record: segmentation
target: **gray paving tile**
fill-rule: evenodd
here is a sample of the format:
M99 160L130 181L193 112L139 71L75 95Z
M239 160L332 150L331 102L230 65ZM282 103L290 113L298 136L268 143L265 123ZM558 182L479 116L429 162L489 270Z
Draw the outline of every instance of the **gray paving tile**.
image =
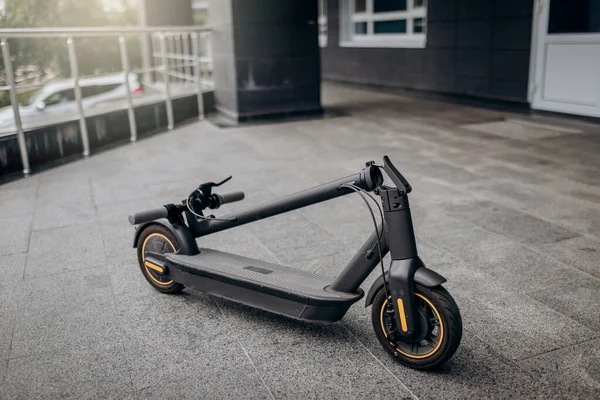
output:
M563 262L598 278L600 278L600 265L599 261L600 255L600 240L584 236L540 246L541 251Z
M496 179L501 179L509 182L512 187L515 182L525 184L529 184L538 185L542 183L549 183L550 179L537 172L531 172L527 170L515 168L509 164L508 165L496 164L481 164L483 165L478 165L470 169L474 173Z
M89 182L88 174L89 168L88 169L89 160L81 159L70 163L61 165L46 171L38 176L41 184L52 183L69 182L73 183L78 182L78 183Z
M231 331L240 330L241 340L275 397L378 397L380 388L401 398L409 395L400 380L419 398L513 398L598 397L597 340L572 346L597 336L597 289L591 276L599 278L600 215L596 205L600 192L597 126L547 118L517 117L547 125L519 131L503 130L497 135L464 129L459 124L482 124L516 117L508 112L450 104L327 84L323 92L326 104L347 109L345 117L247 126L222 131L207 123L194 123L129 146L123 146L0 187L0 382L8 366L14 330L18 335L13 344L14 354L40 353L11 360L13 380L10 389L1 382L0 393L18 397L128 398L134 387L113 390L109 358L101 358L96 375L87 372L94 363L79 364L121 345L128 357L116 356L118 371L127 359L138 398L201 397L235 397L262 398L270 396ZM391 156L415 187L410 199L421 256L428 266L448 277L447 286L461 307L466 331L462 347L451 362L435 373L420 373L397 365L383 353L372 332L369 310L357 304L341 323L328 327L297 323L222 301L229 320L225 321L211 298L187 288L181 296L161 296L142 278L131 242L134 230L125 220L130 212L180 200L201 182L235 176L221 191L245 190L247 199L214 212L220 215L359 171L368 159L380 161L383 153ZM348 197L197 240L200 245L283 263L335 277L372 230L370 217L357 195ZM547 126L574 127L582 134L556 136ZM98 383L75 379L72 385L66 381L72 367ZM23 267L32 225L34 233L23 282ZM379 273L376 269L362 286L366 289ZM44 348L56 353L56 368ZM123 331L113 331L115 319ZM117 306L118 318L109 312Z
M597 332L600 331L600 280L590 277L589 279L566 283L565 284L553 286L549 288L528 293L529 296L563 314L568 316L581 324Z
M538 155L523 151L517 151L514 149L505 150L489 154L488 156L499 161L528 169L534 171L552 171L561 170L564 166L563 164L543 155Z
M0 265L2 273L2 278L0 281L0 293L12 293L18 290L18 284L23 280L23 273L25 265L26 253L17 253L8 255L0 256Z
M410 392L357 342L338 324L328 325L303 323L252 309L222 300L216 300L227 316L227 320L263 378L275 398L342 398L347 399L376 398L385 398L390 393L394 393L395 398L411 398Z
M51 202L47 202L44 198L40 198L36 201L35 212L33 222L33 230L43 230L78 225L85 225L97 221L96 209L91 200L83 200L75 202L63 202L59 203Z
M2 190L6 190L19 189L30 187L36 187L39 185L40 177L39 173L34 175L31 175L25 178L25 177L6 183L2 183Z
M134 388L139 390L156 385L156 381L170 380L174 377L179 380L196 379L214 380L215 370L227 376L230 370L236 370L247 361L243 352L237 347L228 330L217 307L209 296L191 291L179 296L170 296L153 291L146 294L118 298L119 317Z
M248 257L271 262L277 262L277 260L271 251L254 235L249 227L241 227L198 238L197 241L199 247L203 247L210 248L241 255Z
M586 208L588 207L579 207L565 210L553 219L559 224L575 231L590 235L600 239L600 210L594 207Z
M482 227L496 233L504 235L512 239L532 244L541 244L554 243L579 236L577 233L533 216L498 204L487 201L480 201L465 205L453 206L449 206L448 211L451 215L465 219L474 224Z
M449 164L435 161L427 161L429 162L424 162L415 167L416 171L421 174L435 179L442 180L456 184L472 184L485 181L487 178L472 173L463 168L453 166Z
M450 217L443 216L432 222L425 221L418 229L419 238L444 250L466 262L475 270L481 271L494 278L496 282L519 291L530 291L542 289L557 284L585 279L589 276L581 271L545 255L543 250L537 252L527 248L516 242L483 229Z
M275 256L280 262L288 264L339 253L346 251L346 246L340 242L316 224L311 222L300 213L296 212L275 217L249 225L250 229L256 236Z
M534 123L527 121L512 119L507 120L484 123L465 125L464 128L493 135L520 140L532 140L548 138L560 136L568 134L577 134L582 132L576 129L559 127L552 125Z
M0 325L0 365L6 360L9 356L18 309L18 297L14 293L10 293L3 289L0 293L0 320L3 322ZM0 366L0 374L2 369Z
M0 325L0 365L9 355L18 308L20 288L23 275L26 254L20 253L6 256L0 256L0 268L2 271L2 278L0 281L0 321L3 321Z
M90 203L92 196L91 186L88 178L72 180L71 176L66 175L61 179L57 179L46 182L41 182L38 189L37 199L44 203L55 204L74 203L83 202Z
M22 306L28 309L44 312L49 308L54 307L67 309L74 306L78 308L85 307L86 302L93 303L96 299L104 301L110 296L111 288L111 281L106 268L100 267L47 275L26 278L21 287L20 294L20 301Z
M470 330L499 354L509 360L518 360L560 348L568 344L575 343L595 337L596 333L574 320L531 298L521 291L500 284L486 274L475 269L443 251L423 243L421 243L421 255L426 264L449 279L444 285L455 299L460 308L464 327Z
M237 365L233 365L225 371L219 368L206 370L190 379L181 380L173 379L144 389L136 392L136 398L149 400L178 399L227 399L231 398L240 399L272 399L271 395L252 366L248 362Z
M99 351L111 345L119 344L119 338L115 307L112 295L110 278L103 271L85 270L26 280L21 289L19 313L15 325L10 356L14 358L43 353L62 353L72 351Z
M132 390L124 354L121 346L110 346L99 351L89 352L76 351L68 353L53 353L13 359L9 361L5 380L0 389L3 399L11 400L16 399L78 399L132 399Z
M32 221L32 216L22 215L20 216L6 217L0 216L0 255L27 252L28 247Z
M104 245L105 257L112 262L114 261L129 260L136 259L136 249L133 248L133 242L135 231L135 227L131 226L127 221L118 220L120 221L100 222L100 228L101 234Z
M475 332L464 331L460 347L452 359L440 369L430 372L422 372L409 369L395 362L381 347L374 334L371 323L371 308L364 308L360 303L351 308L347 316L343 319L343 323L350 333L358 340L419 398L430 398L434 399L443 398L457 399L474 398L526 398L533 397L545 388L533 382L527 370L519 368L496 353L490 343L480 339Z
M37 186L22 186L24 187L8 188L3 187L0 191L0 214L4 217L23 215L29 215L33 214L37 190Z
M33 277L46 274L103 266L106 262L103 244L98 223L81 225L33 232L31 239L31 249L28 256L25 274L26 277Z
M92 182L93 198L95 205L99 205L121 201L128 201L150 199L151 195L146 184L140 182L140 180L134 180L135 174L127 179L111 179L93 180Z
M554 391L548 398L564 399L587 398L591 399L600 397L600 340L593 340L573 346L568 346L564 348L519 362L519 366L530 371L539 382L553 387Z
M371 215L363 201L357 193L302 209L301 213L325 231L347 246L351 250L357 250L361 246L374 230L374 228ZM380 218L378 210L374 208L376 219L379 224ZM372 207L377 207L373 203Z

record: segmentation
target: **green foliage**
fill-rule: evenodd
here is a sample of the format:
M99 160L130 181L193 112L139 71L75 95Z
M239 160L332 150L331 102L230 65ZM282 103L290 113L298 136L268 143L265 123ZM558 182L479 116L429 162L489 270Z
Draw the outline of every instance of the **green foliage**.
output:
M121 0L123 12L104 12L101 0L5 0L5 14L0 15L0 28L69 27L122 26L137 25L137 11L132 5L130 0ZM70 76L70 67L65 38L36 38L34 39L10 39L9 42L14 71L20 66L31 65L37 66L40 71L51 71L63 77ZM99 37L75 38L75 42L81 75L117 71L121 69L120 55L117 38L113 37ZM139 37L133 35L126 38L130 64L134 68L141 65ZM0 75L4 77L4 61L0 60ZM0 96L1 105L4 97Z

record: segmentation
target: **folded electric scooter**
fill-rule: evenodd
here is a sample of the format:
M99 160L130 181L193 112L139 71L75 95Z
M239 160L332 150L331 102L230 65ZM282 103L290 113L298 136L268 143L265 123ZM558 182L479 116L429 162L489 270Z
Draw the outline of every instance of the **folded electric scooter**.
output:
M203 183L179 204L169 204L159 208L133 214L128 218L131 224L138 225L134 238L141 270L148 282L160 292L174 294L187 286L240 303L296 319L323 322L340 321L351 305L366 295L360 286L377 265L381 265L382 275L373 283L366 296L366 306L372 305L372 325L380 343L398 362L414 368L429 369L440 365L452 357L461 340L462 324L459 309L450 294L441 286L447 279L426 267L418 256L408 199L412 187L385 155L383 167L369 161L360 173L220 217L205 216L202 211L244 199L244 192L217 194L211 191L230 179L217 183ZM333 281L311 272L211 249L197 247L197 238L339 197L357 192L368 205L374 222L374 231L345 268ZM369 199L379 208L382 223L378 226ZM383 258L389 251L392 262L387 270L383 264ZM384 186L382 168L395 186ZM378 195L381 204L372 194Z

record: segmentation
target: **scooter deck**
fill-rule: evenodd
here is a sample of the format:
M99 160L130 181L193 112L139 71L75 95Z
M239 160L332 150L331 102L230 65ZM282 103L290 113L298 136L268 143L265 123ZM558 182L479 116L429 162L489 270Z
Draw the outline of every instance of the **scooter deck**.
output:
M364 292L360 289L355 293L346 293L329 289L330 280L316 274L277 264L210 249L200 249L200 253L194 256L171 254L166 257L170 277L177 282L241 303L298 319L333 322L341 319L349 307L363 296Z

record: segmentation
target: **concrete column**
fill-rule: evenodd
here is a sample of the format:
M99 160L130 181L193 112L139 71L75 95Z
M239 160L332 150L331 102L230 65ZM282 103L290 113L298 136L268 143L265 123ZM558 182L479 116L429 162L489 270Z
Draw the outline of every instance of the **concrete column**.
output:
M317 0L210 0L209 24L213 29L213 48L216 109L223 115L236 122L273 115L286 115L300 113L320 112L320 51L318 43L318 4Z

